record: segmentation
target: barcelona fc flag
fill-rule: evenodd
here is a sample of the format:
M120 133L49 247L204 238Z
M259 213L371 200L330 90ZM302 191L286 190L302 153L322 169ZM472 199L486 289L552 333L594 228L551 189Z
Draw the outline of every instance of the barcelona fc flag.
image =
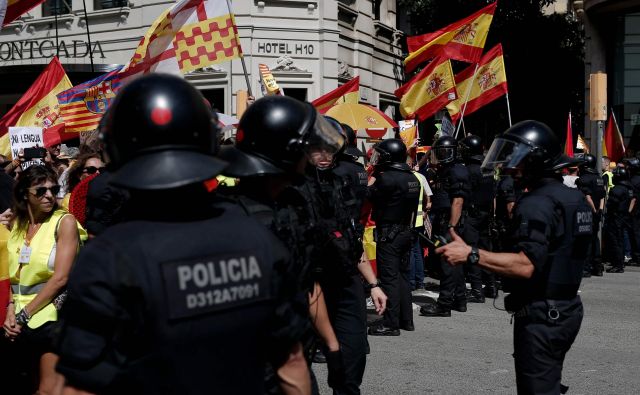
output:
M65 130L68 132L81 132L97 129L100 120L102 116L106 111L111 101L115 96L121 85L119 73L121 69L117 69L108 73L64 91L57 95L60 107L60 114L65 124Z

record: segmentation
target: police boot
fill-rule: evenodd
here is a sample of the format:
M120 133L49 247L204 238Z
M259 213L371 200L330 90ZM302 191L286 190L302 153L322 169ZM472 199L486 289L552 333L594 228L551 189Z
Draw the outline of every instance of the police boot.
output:
M459 312L466 312L467 310L467 300L457 300L452 304L451 309L456 311Z
M471 290L467 295L467 302L470 303L485 303L485 297L482 292L482 290Z
M451 309L438 303L432 304L434 303L430 303L425 305L420 308L420 314L427 317L451 317Z
M624 273L624 267L614 266L606 270L607 273Z
M383 324L380 324L380 325L369 328L368 333L371 336L400 336L400 331L399 329L395 329L388 327Z
M498 290L496 286L485 286L484 290L484 294L486 298L495 299L498 295Z

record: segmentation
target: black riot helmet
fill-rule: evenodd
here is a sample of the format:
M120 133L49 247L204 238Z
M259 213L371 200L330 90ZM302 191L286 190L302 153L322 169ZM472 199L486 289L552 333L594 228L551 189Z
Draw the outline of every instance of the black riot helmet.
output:
M344 153L347 155L357 158L358 157L365 157L364 153L357 147L357 135L355 131L354 131L352 127L346 124L342 123L341 125L344 132L346 136L346 141Z
M370 160L370 164L374 166L386 166L402 170L410 170L409 166L406 162L407 154L407 150L405 145L401 139L386 139L376 145Z
M296 172L297 165L310 149L321 148L336 153L344 143L344 138L311 104L288 97L275 95L264 97L258 100L247 109L241 118L236 136L237 143L235 147L229 146L221 148L220 157L230 163L224 173L233 177L242 177Z
M591 154L584 154L583 159L582 157L583 162L580 166L581 168L585 168L595 170L597 165L597 160L595 156Z
M445 135L438 138L431 149L431 153L430 162L435 165L440 164L447 164L452 163L456 160L458 155L457 152L458 144L455 138L449 135Z
M622 162L628 168L630 173L634 175L638 173L640 170L640 159L639 159L635 157L630 157L632 158L624 158Z
M115 171L111 180L112 184L129 189L146 190L160 190L177 188L201 182L213 178L223 170L226 163L214 157L218 147L218 130L217 121L206 104L203 96L192 86L182 78L166 74L154 73L139 78L126 85L118 94L100 124L100 135L105 144L110 163Z
M621 166L617 166L616 168L612 170L613 178L613 183L616 185L622 183L623 181L627 181L630 179L630 175L628 170L626 168Z
M469 134L464 139L459 142L459 149L461 157L465 160L475 159L479 161L482 157L483 153L482 139L478 136Z
M528 176L536 177L546 173L552 173L558 170L578 164L580 159L570 158L563 154L560 143L551 129L543 123L532 120L525 120L514 125L494 140L482 165L484 171L492 172L496 167L501 166L504 170L520 168L527 171Z

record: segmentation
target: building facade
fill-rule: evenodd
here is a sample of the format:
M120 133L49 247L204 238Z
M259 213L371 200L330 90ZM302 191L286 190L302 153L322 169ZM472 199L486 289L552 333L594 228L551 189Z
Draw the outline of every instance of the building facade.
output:
M573 8L584 25L585 39L585 111L588 115L589 101L589 74L601 71L607 73L607 99L608 107L613 110L629 151L640 152L640 0L585 0L583 1L573 1ZM596 135L596 124L585 117L585 133L592 146Z
M403 35L397 27L396 0L285 0L237 1L232 2L252 91L256 97L260 97L259 64L267 64L286 95L311 101L356 76L360 76L361 101L380 108L392 117L396 115L398 101L393 94L403 77L400 41ZM158 16L175 2L152 0L86 0L86 14L82 0L49 0L0 30L0 115L4 114L20 97L56 53L73 83L77 84L127 63L145 32ZM235 94L239 90L247 90L247 84L240 59L196 70L187 75L187 79L197 86L219 111L229 114L236 114Z

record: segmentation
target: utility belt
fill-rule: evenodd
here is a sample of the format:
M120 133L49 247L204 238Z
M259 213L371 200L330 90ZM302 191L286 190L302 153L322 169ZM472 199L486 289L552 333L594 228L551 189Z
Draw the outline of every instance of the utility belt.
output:
M439 210L434 213L434 217L433 224L437 229L442 230L447 230L448 226L450 222L450 210L448 209L446 210ZM466 222L468 216L468 212L466 208L464 208L461 213L460 218L456 227L456 229L462 229Z
M413 229L410 225L400 224L386 224L382 225L377 225L374 231L374 242L392 242L396 238L399 233L406 231L410 231Z
M472 206L466 209L467 212L469 216L474 218L478 218L489 215L491 211L491 207L487 207L479 206L472 205Z
M579 285L549 285L542 295L533 295L531 296L512 293L506 296L504 300L505 308L508 312L515 313L519 312L523 308L530 304L536 303L540 301L549 300L560 300L565 301L574 299L577 296Z
M580 296L575 296L574 298L566 300L546 299L534 301L520 308L519 310L512 312L512 322L514 318L527 321L540 323L543 322L550 324L556 324L564 318L576 313L576 307L581 304Z

